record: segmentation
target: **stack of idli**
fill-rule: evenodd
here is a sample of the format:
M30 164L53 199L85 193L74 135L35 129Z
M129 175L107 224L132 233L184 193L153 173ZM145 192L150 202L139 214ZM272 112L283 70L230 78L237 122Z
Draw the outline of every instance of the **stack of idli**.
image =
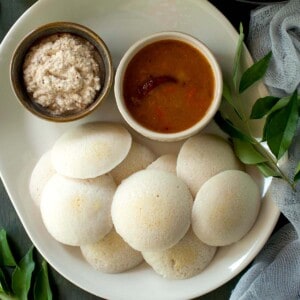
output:
M218 247L229 245L242 239L252 227L257 217L260 206L260 193L256 184L236 157L230 144L224 139L214 134L200 134L187 139L182 145L178 154L168 153L158 157L147 147L133 140L130 134L122 125L116 123L95 122L80 125L67 131L54 144L51 150L44 154L33 169L29 186L31 195L35 203L40 206L42 218L46 228L53 238L64 244L79 247L85 260L98 271L109 273L117 273L126 271L138 265L144 260L161 276L171 279L186 279L201 273L212 261Z
M131 248L114 230L111 215L111 204L117 186L124 178L137 171L144 168L157 158L150 149L133 141L129 132L121 124L100 122L94 122L77 126L64 133L54 144L51 150L44 154L34 167L29 184L30 193L35 203L40 207L42 219L46 228L53 238L64 244L74 246L80 246L87 261L92 264L94 268L103 270L105 272L122 272L135 266L143 260L141 253ZM114 255L107 255L107 251L111 252L115 249ZM99 263L101 257L105 259L105 264Z
M51 150L51 159L53 167L56 172L45 185L42 192L40 207L43 221L50 234L58 241L68 245L77 246L98 241L111 231L113 226L110 213L112 200L116 187L115 183L111 175L106 174L123 161L129 152L132 142L131 134L120 124L94 122L77 126L64 133L54 144Z

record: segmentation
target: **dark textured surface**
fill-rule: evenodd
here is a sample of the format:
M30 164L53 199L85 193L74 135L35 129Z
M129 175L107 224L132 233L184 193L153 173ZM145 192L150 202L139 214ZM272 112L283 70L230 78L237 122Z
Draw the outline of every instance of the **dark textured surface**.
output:
M5 228L9 236L9 240L16 254L17 259L22 257L32 244L23 228L4 188L2 182L0 182L0 228ZM37 1L34 0L0 0L0 42L4 36L20 15L29 7ZM229 20L233 24L235 28L238 28L240 22L243 22L245 32L247 35L250 12L255 7L254 5L238 3L233 0L210 0ZM78 288L66 280L51 268L49 268L50 278L54 294L54 299L60 300L64 299L69 300L83 300L100 299ZM197 298L203 300L219 300L228 299L231 292L241 275L241 274L216 290L204 296ZM282 216L277 225L275 231L287 222ZM0 125L2 125L0 119Z

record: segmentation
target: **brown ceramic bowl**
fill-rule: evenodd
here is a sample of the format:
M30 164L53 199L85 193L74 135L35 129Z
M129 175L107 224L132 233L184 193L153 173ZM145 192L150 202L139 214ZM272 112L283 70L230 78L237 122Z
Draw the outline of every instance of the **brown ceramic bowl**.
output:
M55 22L42 25L25 36L21 41L14 52L11 62L10 71L11 84L15 94L18 99L25 108L35 115L43 119L56 122L65 122L79 119L94 111L109 93L112 86L114 73L113 75L112 59L109 50L103 40L94 32L88 28L79 24L68 22ZM93 102L85 108L74 112L70 112L59 114L54 114L49 110L33 101L32 97L27 91L23 76L23 65L25 57L31 47L42 39L53 34L58 34L60 33L69 33L73 35L78 36L91 43L96 51L94 57L100 68L100 80L101 88L97 92Z

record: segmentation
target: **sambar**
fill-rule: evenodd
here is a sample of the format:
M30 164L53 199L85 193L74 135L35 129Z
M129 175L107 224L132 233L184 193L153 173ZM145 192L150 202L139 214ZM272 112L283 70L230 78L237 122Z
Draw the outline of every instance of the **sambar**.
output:
M181 41L169 39L158 41L146 46L137 53L135 55L129 63L125 72L123 84L123 94L127 108L134 119L143 126L151 130L162 133L173 133L182 131L191 127L199 121L206 113L214 98L215 81L212 68L205 56L193 46Z

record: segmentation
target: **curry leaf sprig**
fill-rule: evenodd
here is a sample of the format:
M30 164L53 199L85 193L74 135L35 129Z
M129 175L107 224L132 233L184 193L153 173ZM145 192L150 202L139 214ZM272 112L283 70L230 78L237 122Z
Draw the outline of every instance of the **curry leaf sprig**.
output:
M287 151L291 145L296 133L300 112L300 98L297 94L297 90L291 95L287 97L281 98L270 96L257 99L249 116L245 114L243 107L244 103L241 98L242 94L255 83L263 78L268 68L272 55L271 51L265 56L243 72L241 70L241 61L244 36L242 24L240 26L240 34L235 55L232 79L230 84L224 82L223 93L223 97L231 109L231 114L228 114L228 110L221 110L215 115L215 120L219 127L231 137L234 147L235 153L244 164L256 165L263 175L267 177L271 176L280 178L288 182L293 189L295 188L295 182L300 179L300 161L297 168L296 167L294 178L289 178L280 168L278 162ZM263 136L261 141L254 137L249 124L251 120L265 118L264 123ZM265 144L269 147L270 151L266 149Z
M0 300L25 300L29 299L40 300L52 300L52 294L48 277L47 265L45 261L42 262L42 265L40 270L33 281L33 275L36 263L33 258L33 247L31 247L24 257L17 264L8 243L6 231L2 228L0 231ZM29 297L29 293L32 288L33 297ZM8 275L12 272L11 279Z

